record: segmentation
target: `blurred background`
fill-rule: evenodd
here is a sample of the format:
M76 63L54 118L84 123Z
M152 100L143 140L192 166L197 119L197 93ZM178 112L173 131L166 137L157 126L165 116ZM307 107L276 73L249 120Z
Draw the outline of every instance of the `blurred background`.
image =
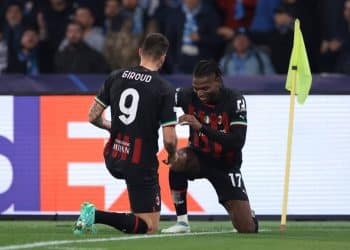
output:
M196 60L213 58L220 61L225 75L260 75L283 74L287 72L292 43L294 18L299 18L313 73L350 73L350 0L310 0L306 1L296 0L0 0L0 73L20 73L30 75L54 73L104 73L123 67L134 66L138 64L137 48L145 35L149 32L161 32L169 38L171 45L166 63L161 72L167 74L190 74Z

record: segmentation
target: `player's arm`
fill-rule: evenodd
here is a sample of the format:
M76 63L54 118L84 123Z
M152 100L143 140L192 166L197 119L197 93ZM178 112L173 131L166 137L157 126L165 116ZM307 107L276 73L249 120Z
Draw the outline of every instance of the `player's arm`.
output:
M174 161L176 157L177 139L177 138L174 125L170 126L163 126L162 130L163 134L163 140L164 146L168 154L168 158L166 162L166 163L170 164Z
M111 122L105 119L102 114L106 107L97 101L95 99L90 108L88 116L89 122L96 126L97 127L110 131L111 129Z
M176 114L174 110L174 106L177 106L179 101L178 97L178 93L180 89L174 90L170 84L163 84L164 89L162 91L162 99L161 120L161 124L163 136L163 140L164 146L168 154L168 159L163 162L170 164L174 161L176 156L177 138L175 128L176 123L177 125Z
M240 149L242 148L245 142L246 132L246 123L236 124L232 124L229 132L222 132L214 129L198 121L198 119L192 115L186 114L179 117L179 124L186 124L190 125L193 129L202 133L206 135L209 140L220 143L222 146L223 150L227 150Z
M211 128L206 125L203 124L200 130L200 131L208 137L208 139L217 142L221 144L223 148L223 150L228 150L239 149L243 148L245 142L247 126L245 125L234 125L230 127L230 131L229 133L225 133Z
M111 122L107 120L103 117L103 112L110 104L110 87L112 83L115 79L115 76L119 74L119 71L114 71L109 75L100 89L99 92L95 98L95 99L90 108L88 116L89 120L89 122L96 126L97 127L104 129L110 132L111 132Z
M208 139L215 141L221 144L224 150L233 150L237 149L238 150L242 149L245 143L246 138L247 126L247 120L246 103L244 97L237 93L235 97L232 101L233 106L231 107L230 124L230 131L222 132L214 129L204 124L200 127L200 131L208 137Z

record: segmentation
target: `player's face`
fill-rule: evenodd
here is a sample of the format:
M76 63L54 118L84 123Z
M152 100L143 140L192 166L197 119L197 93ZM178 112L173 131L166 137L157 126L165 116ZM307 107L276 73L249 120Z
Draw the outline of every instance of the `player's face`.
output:
M199 77L194 77L193 80L192 85L194 92L195 92L202 103L209 104L214 102L219 93L221 84L220 79L214 74L213 74L209 76Z

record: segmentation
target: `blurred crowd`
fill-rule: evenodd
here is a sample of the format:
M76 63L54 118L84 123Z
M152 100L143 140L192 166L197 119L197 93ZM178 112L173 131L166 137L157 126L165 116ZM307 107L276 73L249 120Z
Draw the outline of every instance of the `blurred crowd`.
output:
M283 74L287 72L293 40L294 19L299 17L312 72L342 73L350 74L350 0L0 0L0 73L21 73L29 75L36 75L44 73L107 73L111 70L137 65L139 60L137 49L144 36L150 32L160 32L166 35L170 41L170 47L162 73L171 74L191 74L194 64L201 59L214 59L220 62L225 75L252 75Z

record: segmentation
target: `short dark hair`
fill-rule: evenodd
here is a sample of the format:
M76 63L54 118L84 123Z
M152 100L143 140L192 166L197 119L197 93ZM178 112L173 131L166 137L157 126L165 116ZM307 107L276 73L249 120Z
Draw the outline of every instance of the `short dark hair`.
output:
M159 33L149 33L144 40L142 45L141 47L145 56L149 56L153 59L159 59L162 55L166 54L167 51L169 47L169 42L167 38L163 35Z
M81 31L85 30L84 29L83 27L79 22L75 21L70 21L67 26L68 29L68 26L73 25L78 26Z
M193 72L193 76L196 77L204 77L209 76L213 74L217 77L221 78L222 76L222 72L219 65L216 61L212 60L200 60L195 66Z
M23 10L23 6L20 1L12 1L8 3L5 7L5 11L6 13L8 9L13 6L16 6L20 9L21 13Z

